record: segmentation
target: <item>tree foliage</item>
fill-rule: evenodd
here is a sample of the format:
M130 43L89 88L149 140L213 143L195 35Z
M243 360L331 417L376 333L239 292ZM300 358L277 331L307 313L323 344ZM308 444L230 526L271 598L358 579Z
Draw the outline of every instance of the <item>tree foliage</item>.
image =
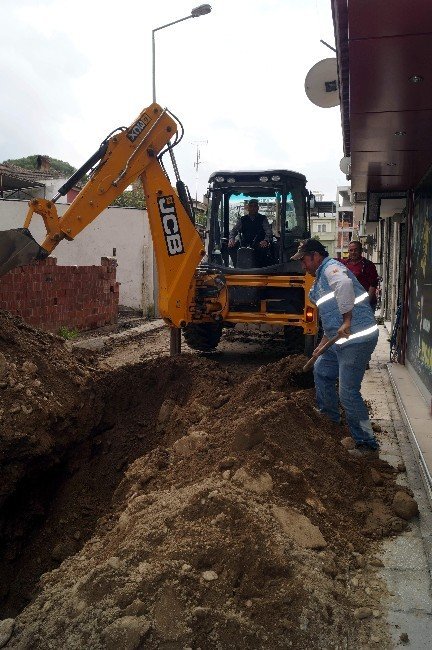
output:
M114 201L112 205L118 207L125 207L142 209L146 208L145 196L142 188L138 187L135 189L127 190L122 194Z
M37 162L39 155L31 155L29 156L17 159L9 159L2 162L5 164L12 164L25 169L34 170L38 170ZM68 163L54 158L47 157L50 165L50 169L60 173L62 176L67 177L71 176L76 170L75 168Z

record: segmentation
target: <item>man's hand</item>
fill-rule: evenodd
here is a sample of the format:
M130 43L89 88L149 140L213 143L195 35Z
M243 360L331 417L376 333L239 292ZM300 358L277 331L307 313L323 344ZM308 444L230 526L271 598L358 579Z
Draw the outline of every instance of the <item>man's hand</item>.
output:
M317 346L314 350L312 354L312 356L318 356L322 347L323 346L329 341L328 337L324 335L321 340Z
M229 239L228 243L228 247L231 248L235 246L235 240L233 239Z
M342 314L343 318L343 323L337 332L340 337L343 338L347 338L349 337L351 333L350 329L351 325L352 311Z
M263 248L267 248L269 246L269 242L267 240L263 240L259 242L259 246Z
M337 334L342 338L348 338L350 335L350 322L349 324L345 323L343 323L341 327L338 329Z

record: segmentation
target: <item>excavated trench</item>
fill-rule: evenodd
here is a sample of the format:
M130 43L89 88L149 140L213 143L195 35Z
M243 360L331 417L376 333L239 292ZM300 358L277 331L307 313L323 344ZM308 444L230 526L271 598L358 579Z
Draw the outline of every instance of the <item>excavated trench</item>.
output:
M70 431L69 442L64 442L61 449L54 448L51 453L31 460L17 486L4 502L0 519L0 545L3 550L0 562L0 583L1 587L0 618L15 617L37 592L39 576L57 567L65 558L78 552L91 536L99 519L108 518L114 509L113 496L124 475L125 469L135 460L146 454L158 445L164 444L168 438L182 435L181 427L172 432L158 430L157 421L160 408L167 395L179 405L187 402L189 397L200 390L194 377L183 367L181 377L175 364L166 360L120 369L98 379L88 387L80 400L85 401L91 397L93 417L98 422L81 423L78 431ZM58 438L68 417L66 412L58 432L54 431L53 437Z
M7 650L66 647L70 649L167 648L311 648L368 647L371 635L380 636L382 648L388 647L386 631L379 614L364 625L355 612L366 605L380 612L383 592L370 561L377 540L405 529L407 522L395 515L391 505L396 491L395 471L379 459L368 464L349 458L340 442L347 430L333 426L312 409L311 377L301 373L304 357L271 358L267 365L222 363L220 357L203 358L186 354L174 359L162 357L104 372L92 366L92 359L71 354L59 339L35 330L0 312L0 397L2 473L0 477L0 618L15 618ZM368 565L374 584L365 604L364 576L359 574ZM363 588L352 590L353 576Z

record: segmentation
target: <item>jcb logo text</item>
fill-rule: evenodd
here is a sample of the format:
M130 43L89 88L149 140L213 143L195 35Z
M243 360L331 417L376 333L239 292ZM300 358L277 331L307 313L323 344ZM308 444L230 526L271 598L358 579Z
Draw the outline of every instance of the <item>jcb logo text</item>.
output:
M141 119L140 119L133 125L131 129L127 134L127 138L133 143L136 139L145 128L150 121L150 117L146 114L144 114Z
M166 196L158 199L158 205L168 252L169 256L177 255L183 253L184 249L178 223L173 196Z

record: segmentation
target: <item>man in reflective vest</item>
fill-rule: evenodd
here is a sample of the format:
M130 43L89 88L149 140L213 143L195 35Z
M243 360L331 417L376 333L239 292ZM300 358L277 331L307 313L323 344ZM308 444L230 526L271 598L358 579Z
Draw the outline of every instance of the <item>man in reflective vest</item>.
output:
M369 301L369 295L351 272L337 260L328 257L327 251L318 240L308 239L301 243L297 252L291 259L300 260L304 269L316 278L309 295L311 300L318 308L324 332L323 338L315 352L327 341L337 335L341 338L315 361L314 369L317 403L319 410L335 422L340 422L339 402L335 382L339 379L339 399L345 411L347 423L356 445L349 453L356 457L378 457L378 444L371 425L367 408L360 393L360 389L365 370L378 341L378 328Z

